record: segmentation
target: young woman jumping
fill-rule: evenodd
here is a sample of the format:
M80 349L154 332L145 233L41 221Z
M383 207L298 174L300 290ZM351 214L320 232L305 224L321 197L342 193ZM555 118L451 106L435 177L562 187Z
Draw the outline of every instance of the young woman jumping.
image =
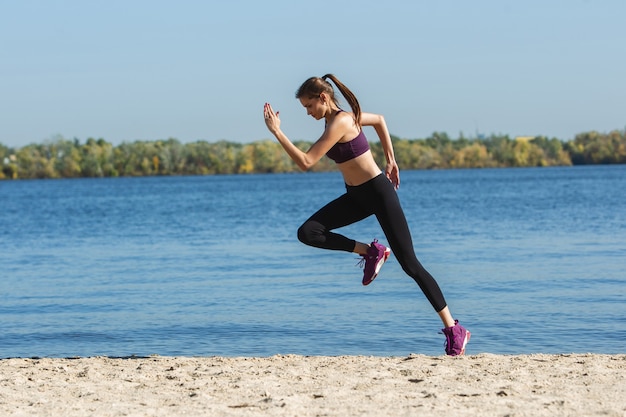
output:
M403 269L419 286L443 322L446 339L445 349L447 354L453 356L464 354L466 345L470 338L470 333L453 318L438 284L428 271L422 266L415 255L411 234L396 191L400 184L399 171L395 158L391 140L383 115L361 112L360 105L354 94L331 73L320 77L312 77L306 80L296 92L296 97L311 116L318 120L325 119L325 128L321 137L305 153L296 147L281 130L279 113L274 111L269 103L264 104L264 116L267 127L295 163L303 170L308 170L325 155L334 160L342 174L346 187L346 193L323 207L309 218L298 230L298 239L305 244L319 248L357 253L362 256L365 263L362 285L368 285L373 281L392 251ZM390 249L374 240L370 245L339 235L332 230L363 220L371 215L375 215L389 243ZM367 141L361 126L373 126L382 145L387 163L384 174L374 160ZM353 111L348 112L341 109L333 87L328 80L332 81Z

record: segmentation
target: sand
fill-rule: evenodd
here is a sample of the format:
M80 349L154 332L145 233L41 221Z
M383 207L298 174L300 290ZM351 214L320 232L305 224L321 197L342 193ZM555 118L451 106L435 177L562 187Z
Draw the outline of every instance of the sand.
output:
M312 357L292 355L257 358L201 357L170 357L118 358L102 357L80 358L13 358L0 360L0 416L7 416L372 416L626 416L626 354L506 355L482 354L462 357L411 355L407 357L319 356Z

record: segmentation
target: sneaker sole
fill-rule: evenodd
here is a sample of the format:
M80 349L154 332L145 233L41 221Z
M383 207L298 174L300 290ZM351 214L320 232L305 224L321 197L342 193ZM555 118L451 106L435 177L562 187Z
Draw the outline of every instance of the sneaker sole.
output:
M365 286L369 285L377 276L382 266L390 256L391 252L390 248L386 248L384 252L384 254L377 264L375 268L375 272L371 279L368 281L362 281L362 284Z
M471 333L468 331L466 331L466 334L461 351L459 355L464 355L465 353L465 349L467 344L470 340L471 336Z

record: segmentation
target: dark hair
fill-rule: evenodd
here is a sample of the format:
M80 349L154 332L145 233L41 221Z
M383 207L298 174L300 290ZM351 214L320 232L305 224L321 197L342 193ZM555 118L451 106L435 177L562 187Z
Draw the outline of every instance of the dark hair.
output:
M298 99L303 97L310 98L314 98L319 97L321 93L326 93L338 108L339 104L334 92L332 85L326 80L328 79L332 80L351 108L354 115L355 122L360 128L360 121L361 111L359 103L355 95L342 83L332 74L327 74L322 77L312 77L308 79L300 86L295 95Z

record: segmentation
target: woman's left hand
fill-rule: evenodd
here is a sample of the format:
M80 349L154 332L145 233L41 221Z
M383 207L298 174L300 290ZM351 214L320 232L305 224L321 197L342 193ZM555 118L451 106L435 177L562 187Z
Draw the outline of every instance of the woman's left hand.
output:
M392 161L393 162L388 162L386 166L385 173L387 177L391 182L396 190L399 188L400 182L399 172L399 168L396 162Z
M280 129L280 123L279 112L274 112L270 104L265 102L264 109L264 118L266 125L270 131L274 134Z

